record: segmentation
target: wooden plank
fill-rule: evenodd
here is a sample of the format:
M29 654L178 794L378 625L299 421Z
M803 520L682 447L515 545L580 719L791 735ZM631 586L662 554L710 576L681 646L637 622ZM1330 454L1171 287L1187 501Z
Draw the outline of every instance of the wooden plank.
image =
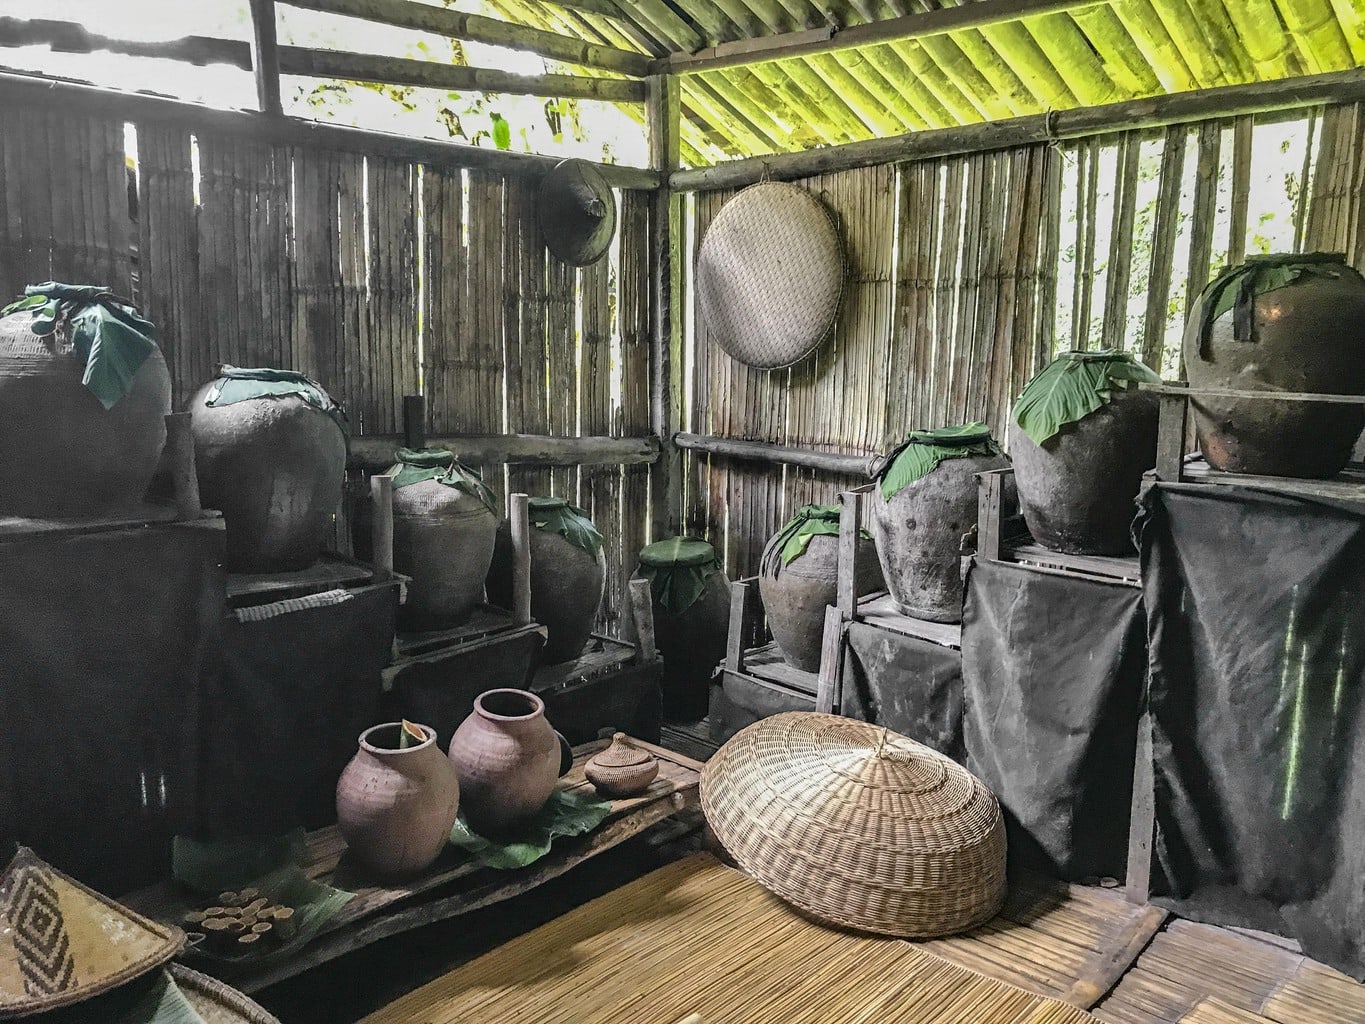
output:
M846 624L845 618L837 606L826 606L821 651L821 659L815 710L820 713L833 714L842 714L842 653Z
M459 40L469 40L533 53L561 62L641 77L648 73L649 57L644 54L599 44L529 26L403 0L282 0L289 6L359 18L436 33Z
M790 180L818 174L908 160L918 160L1086 137L1111 132L1117 127L1136 130L1238 115L1302 109L1321 104L1357 102L1365 98L1365 70L1358 69L1283 81L1236 85L1021 117L986 123L916 132L894 137L801 152L730 161L715 166L678 171L669 176L670 187L678 191L729 189L766 179Z
M1005 474L1013 475L1013 469L988 471L977 474L978 486L978 523L977 552L984 558L998 560L1001 555L1001 522L1003 514L1003 479Z
M263 114L278 115L282 113L280 95L280 72L275 5L274 0L250 0L250 7L252 26L251 63L254 73L258 105Z
M900 612L893 597L889 593L882 592L862 598L855 619L862 624L930 642L953 649L960 650L962 628L960 623L940 623L909 617Z

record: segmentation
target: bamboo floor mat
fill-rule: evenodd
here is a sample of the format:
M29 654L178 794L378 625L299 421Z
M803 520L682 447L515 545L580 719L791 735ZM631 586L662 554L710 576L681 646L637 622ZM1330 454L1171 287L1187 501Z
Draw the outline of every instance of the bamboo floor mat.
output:
M998 917L963 935L919 943L919 947L955 963L1041 995L1053 997L1084 1009L1092 1007L1111 989L1169 917L1161 908L1133 905L1124 899L1121 890L1061 883L1033 875L1011 876L1008 900Z
M1093 1014L1109 1024L1261 1024L1360 1024L1365 1021L1365 985L1293 951L1238 932L1183 920L1173 920L1156 937Z
M500 947L365 1018L365 1024L452 1024L484 1020L506 1024L675 1024L695 1013L704 1024L881 1024L1081 1024L1095 1020L1088 1013L949 963L912 943L844 934L804 920L749 878L702 853L664 867Z

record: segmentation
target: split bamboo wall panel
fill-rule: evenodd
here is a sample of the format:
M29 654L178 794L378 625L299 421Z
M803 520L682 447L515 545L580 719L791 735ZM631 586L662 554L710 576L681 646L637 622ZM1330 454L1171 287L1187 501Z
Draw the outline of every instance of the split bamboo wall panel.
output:
M329 149L265 144L164 122L133 124L72 111L61 118L11 107L0 111L0 292L8 299L29 283L51 279L105 284L136 301L155 324L172 373L177 409L223 364L294 368L320 381L347 408L354 435L400 433L403 395L425 393L431 433L645 436L649 431L649 196L622 192L617 241L608 259L578 271L548 256L534 215L537 180ZM478 467L501 498L510 489L566 497L588 510L607 540L609 577L599 628L618 633L626 585L648 528L648 464L581 468Z
M687 431L869 457L893 447L908 431L984 419L1002 441L1010 406L1026 382L1057 353L1070 349L1124 348L1173 380L1180 377L1179 338L1188 301L1222 268L1260 250L1342 251L1365 269L1365 116L1357 104L1264 121L1247 117L827 174L796 182L824 199L840 226L850 273L837 328L812 357L791 369L760 371L741 365L712 343L692 303L686 350ZM797 508L809 502L827 503L860 479L688 451L684 457L684 522L689 533L709 539L723 552L731 579L755 573L764 543ZM689 267L711 220L733 191L696 194L686 228ZM1252 156L1270 140L1282 180L1269 181Z

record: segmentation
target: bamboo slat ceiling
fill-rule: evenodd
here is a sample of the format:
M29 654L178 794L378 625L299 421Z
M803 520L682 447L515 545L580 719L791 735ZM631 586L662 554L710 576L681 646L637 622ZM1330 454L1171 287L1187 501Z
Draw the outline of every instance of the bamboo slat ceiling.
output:
M1365 64L1365 0L1106 0L1072 9L918 39L683 75L683 159L694 166L732 157L763 155L1190 90L1341 70ZM661 57L738 41L813 29L840 29L956 6L989 6L998 0L490 0L487 6L509 20Z

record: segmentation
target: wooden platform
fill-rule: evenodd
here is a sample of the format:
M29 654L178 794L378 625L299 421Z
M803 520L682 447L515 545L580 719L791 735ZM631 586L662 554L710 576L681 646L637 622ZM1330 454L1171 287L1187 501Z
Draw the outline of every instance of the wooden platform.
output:
M389 887L370 884L345 856L346 844L336 826L309 833L305 874L357 895L310 943L289 959L252 964L198 961L195 966L221 977L243 991L252 992L388 936L485 907L530 890L600 852L613 847L665 819L697 805L700 763L637 739L637 744L653 752L660 761L660 773L646 792L636 797L612 802L612 812L603 824L586 836L558 840L548 855L526 869L511 871L484 870L451 848L428 872L402 885ZM169 882L123 897L125 904L152 918L178 924L186 910L192 909L188 893ZM558 783L562 789L588 788L582 768L590 756L607 745L605 740L575 748L575 767Z
M893 1021L908 1024L1080 1024L1093 1019L1083 1011L963 969L906 942L850 935L821 927L800 917L746 876L703 854L669 865L498 948L365 1018L366 1024L450 1024L479 1021L533 1021L539 1024L677 1024L694 1013L706 1024L822 1024Z
M374 582L401 582L408 578L382 571L349 557L333 552L324 552L317 561L305 569L289 572L267 573L228 573L226 592L229 605L235 607L273 602L338 589L347 589L364 586Z
M942 646L960 650L962 628L960 623L939 623L910 617L900 612L889 592L882 592L864 598L859 602L854 620L864 624L906 636L925 640Z

